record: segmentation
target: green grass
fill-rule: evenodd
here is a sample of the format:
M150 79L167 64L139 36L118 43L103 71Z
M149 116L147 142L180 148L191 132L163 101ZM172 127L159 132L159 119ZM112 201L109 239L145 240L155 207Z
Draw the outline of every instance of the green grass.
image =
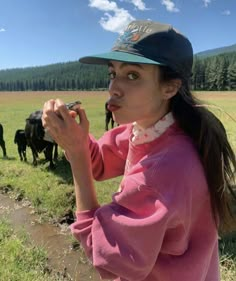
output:
M26 233L22 232L17 234L13 230L9 222L4 219L0 219L0 279L10 281L56 281L63 280L63 278L55 275L49 268L47 262L47 253L41 248L35 246L31 244L29 239Z
M236 93L235 91L233 92L206 92L198 93L198 98L200 98L204 103L208 105L208 107L223 123L226 129L228 137L233 147L234 151L236 151L236 109L235 111L236 105Z
M236 271L236 232L233 233L226 236L221 240L220 241L219 245L220 259L220 264L221 280L224 281L235 281Z
M4 137L6 144L8 159L0 159L1 163L1 167L0 176L1 176L0 189L9 186L17 193L21 193L32 202L37 211L45 217L54 219L63 216L68 209L74 207L72 177L69 165L65 159L62 151L59 148L59 158L56 164L57 168L53 171L48 171L48 163L43 163L44 157L42 153L40 156L41 164L36 167L32 167L32 157L30 149L27 150L28 163L20 162L17 152L17 148L13 141L16 129L24 128L26 119L30 113L41 108L47 99L59 97L66 102L80 100L86 109L88 117L90 121L90 131L97 137L101 136L104 132L104 103L108 96L108 93L100 92L95 93L81 92L21 93L0 93L0 121L4 127ZM117 180L112 180L107 183L98 183L100 192L98 196L101 202L106 202L110 199L111 193L118 188L118 184ZM109 184L109 189L104 188Z
M16 129L24 128L26 119L30 113L41 108L46 100L53 98L59 97L66 102L71 102L76 100L80 100L87 113L90 124L90 132L97 138L101 136L104 132L104 103L108 96L108 92L53 92L23 93L19 92L15 93L0 93L0 121L4 127L4 136L7 148L8 159L2 159L1 149L0 152L0 161L1 165L0 176L0 189L4 190L13 189L14 194L22 195L31 201L37 212L41 215L43 220L57 219L64 216L68 209L74 210L75 203L73 193L72 177L69 165L65 159L61 150L59 150L59 158L57 162L57 168L53 171L48 170L48 163L43 163L43 155L39 155L42 163L36 167L31 166L32 158L30 149L27 150L28 163L21 162L17 154L17 148L13 141ZM236 152L236 114L235 110L236 106L236 92L232 92L229 96L222 98L220 94L208 93L199 93L198 96L206 102L217 106L209 108L221 119L225 126L230 140ZM221 272L223 281L234 281L233 276L236 276L235 260L236 246L231 240L223 239L224 246L221 250ZM96 183L99 202L102 204L110 201L112 193L118 189L120 178ZM13 252L21 246L15 244L11 248ZM0 230L0 235L4 235L6 230L2 226ZM30 280L32 279L21 278L21 280ZM5 280L19 280L6 278ZM3 251L3 255L6 256Z

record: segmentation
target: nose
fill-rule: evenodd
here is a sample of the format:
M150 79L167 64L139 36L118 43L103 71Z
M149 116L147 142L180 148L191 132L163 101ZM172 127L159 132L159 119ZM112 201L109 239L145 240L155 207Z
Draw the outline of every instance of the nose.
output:
M118 80L118 78L114 78L114 79L110 81L108 90L109 90L110 97L111 96L119 97L122 96L122 89L120 84Z

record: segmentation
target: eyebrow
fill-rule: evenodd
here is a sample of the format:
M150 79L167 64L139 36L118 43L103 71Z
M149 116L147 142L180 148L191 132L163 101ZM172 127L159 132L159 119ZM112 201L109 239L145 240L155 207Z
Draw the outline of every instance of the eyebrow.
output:
M130 65L140 67L138 68L143 69L143 66L141 64L133 63L121 62L121 66L119 67L123 68L126 67ZM115 66L111 63L113 62L108 62L108 67L113 67Z

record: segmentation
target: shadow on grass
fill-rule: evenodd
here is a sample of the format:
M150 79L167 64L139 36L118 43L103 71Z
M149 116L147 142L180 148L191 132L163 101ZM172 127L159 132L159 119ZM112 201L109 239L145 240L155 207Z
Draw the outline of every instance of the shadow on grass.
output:
M236 202L235 198L231 197L230 206L232 217L232 219L229 224L229 231L224 234L222 234L221 238L219 241L219 250L221 255L226 255L228 256L236 262ZM234 186L232 186L235 194L236 192L236 187Z
M55 165L53 169L51 167L50 169L50 164L48 160L42 159L44 158L37 159L37 165L33 165L33 162L31 161L24 161L25 165L29 165L35 168L35 169L39 169L44 170L50 173L52 173L60 178L61 178L61 183L70 184L74 183L73 182L73 180L70 165L69 163L64 156L65 155L60 155L57 160L53 160L54 164Z
M58 158L58 159L54 161L55 165L55 167L54 169L50 169L48 166L47 170L54 174L60 178L61 178L62 182L63 184L63 182L67 184L73 184L73 179L70 165L68 161L66 159L64 155L63 155Z
M3 156L1 157L0 158L2 160L15 160L18 158L14 157L8 156Z
M221 237L221 238L219 241L219 251L221 256L226 255L230 257L232 259L236 261L236 231L234 231L232 232Z

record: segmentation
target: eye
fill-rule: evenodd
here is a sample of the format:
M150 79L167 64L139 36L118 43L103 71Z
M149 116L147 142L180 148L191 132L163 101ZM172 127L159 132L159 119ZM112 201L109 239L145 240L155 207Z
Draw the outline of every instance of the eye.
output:
M110 80L114 79L116 77L116 73L114 71L110 71L108 74Z
M128 74L128 76L129 80L135 80L139 78L139 75L136 73L132 72Z

